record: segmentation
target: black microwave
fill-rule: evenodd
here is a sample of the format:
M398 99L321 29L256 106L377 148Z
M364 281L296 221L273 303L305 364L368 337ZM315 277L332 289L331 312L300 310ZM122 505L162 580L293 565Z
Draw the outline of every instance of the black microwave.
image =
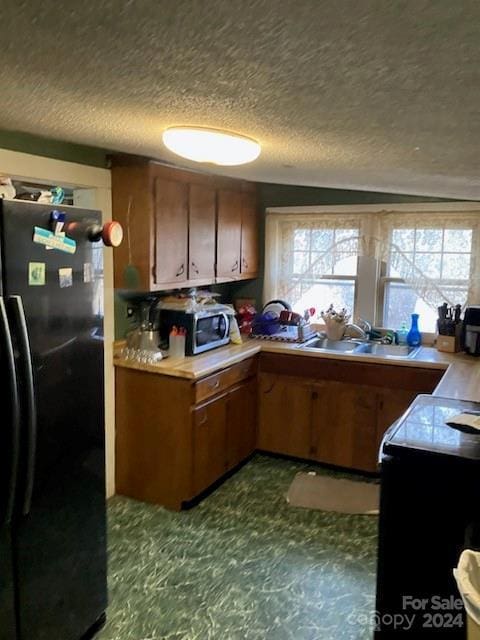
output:
M194 312L189 312L166 309L160 310L160 332L161 338L164 343L168 342L168 337L173 326L186 328L186 340L185 353L189 356L196 355L227 344L231 341L229 337L230 323L229 316L225 313L212 310L205 310Z

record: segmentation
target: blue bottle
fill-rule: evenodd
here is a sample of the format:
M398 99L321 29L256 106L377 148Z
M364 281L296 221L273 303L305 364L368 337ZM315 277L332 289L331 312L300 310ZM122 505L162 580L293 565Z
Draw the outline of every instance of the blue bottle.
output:
M407 345L414 347L421 345L421 334L418 327L419 314L411 314L411 327L407 335Z

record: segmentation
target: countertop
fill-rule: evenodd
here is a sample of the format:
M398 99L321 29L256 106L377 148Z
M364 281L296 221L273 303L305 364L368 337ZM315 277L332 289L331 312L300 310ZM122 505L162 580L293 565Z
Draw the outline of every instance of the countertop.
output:
M459 400L480 402L480 360L462 353L454 354L440 352L431 347L421 347L417 355L413 359L388 358L367 354L351 354L326 352L300 349L298 344L290 344L251 340L246 339L242 345L228 345L194 357L174 358L167 358L155 364L145 364L114 357L115 366L145 371L162 375L178 377L195 381L255 355L261 351L265 352L296 355L300 356L386 364L405 367L415 367L439 369L446 371L433 395ZM119 344L115 344L115 354L120 353Z

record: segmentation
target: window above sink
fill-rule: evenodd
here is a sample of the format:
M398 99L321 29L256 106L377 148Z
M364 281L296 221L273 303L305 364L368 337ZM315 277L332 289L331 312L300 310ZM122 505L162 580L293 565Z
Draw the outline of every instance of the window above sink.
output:
M375 325L398 329L404 321L409 325L411 313L420 313L420 330L425 333L435 333L438 306L445 301L452 305L480 304L480 203L403 204L267 209L266 242L265 299L284 299L291 303L294 310L302 313L306 308L315 307L318 313L333 303L336 308L346 307L355 316L368 317Z

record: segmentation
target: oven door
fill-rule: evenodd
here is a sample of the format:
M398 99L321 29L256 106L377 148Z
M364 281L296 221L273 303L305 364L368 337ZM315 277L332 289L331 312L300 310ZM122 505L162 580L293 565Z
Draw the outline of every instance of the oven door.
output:
M196 318L194 339L193 344L193 353L196 354L227 344L230 340L229 335L229 318L225 313L215 314L215 315L200 317Z

